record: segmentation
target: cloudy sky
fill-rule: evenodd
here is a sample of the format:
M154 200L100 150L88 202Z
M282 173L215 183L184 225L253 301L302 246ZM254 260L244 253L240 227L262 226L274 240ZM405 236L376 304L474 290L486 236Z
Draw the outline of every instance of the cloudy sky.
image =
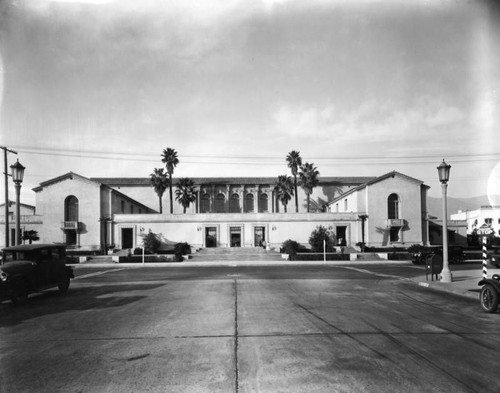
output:
M376 176L396 170L424 181L431 188L430 196L441 195L436 168L444 157L452 167L449 196L464 197L500 193L500 46L500 13L495 1L479 0L205 0L201 1L173 0L0 0L0 144L18 152L8 156L10 166L17 159L27 167L22 197L25 203L34 203L33 186L70 171L89 177L147 177L155 167L161 167L162 148L171 147L178 151L180 162L174 176L275 176L288 173L284 158L290 150L299 150L304 160L315 164L323 176Z

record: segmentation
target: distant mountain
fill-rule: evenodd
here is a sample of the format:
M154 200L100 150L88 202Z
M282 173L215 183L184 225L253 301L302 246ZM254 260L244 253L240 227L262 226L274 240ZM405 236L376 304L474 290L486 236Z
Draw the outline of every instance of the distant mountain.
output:
M481 206L490 205L490 202L487 196L477 196L479 197L465 198L456 198L448 197L447 203L447 207L448 219L451 214L456 214L460 210L464 211L469 210L478 210ZM428 211L431 216L438 217L440 220L442 217L442 198L427 197ZM500 205L500 195L494 197L493 203Z

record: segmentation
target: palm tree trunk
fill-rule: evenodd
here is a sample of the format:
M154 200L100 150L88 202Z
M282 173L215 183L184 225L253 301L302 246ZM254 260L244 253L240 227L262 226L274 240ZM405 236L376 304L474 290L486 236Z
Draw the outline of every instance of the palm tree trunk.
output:
M294 185L295 199L296 213L298 213L298 196L297 180L297 176L298 175L294 174Z
M170 214L173 214L173 204L172 181L172 175L173 174L169 173L169 185L170 203Z
M307 193L307 211L309 214L310 210L310 195L311 194Z
M159 206L160 214L162 214L162 208L163 210L162 205L162 196L159 196Z

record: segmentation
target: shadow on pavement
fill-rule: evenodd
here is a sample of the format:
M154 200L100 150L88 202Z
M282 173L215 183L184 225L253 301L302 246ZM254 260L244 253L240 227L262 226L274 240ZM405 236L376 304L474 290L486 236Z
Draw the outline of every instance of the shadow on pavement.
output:
M70 288L66 294L61 294L57 290L50 290L35 294L31 294L27 302L21 305L15 306L9 301L4 301L0 306L0 327L14 326L20 324L24 321L46 315L62 313L68 311L84 311L92 309L103 309L123 306L146 298L148 296L137 296L125 295L131 289L130 285L116 285L93 287L82 287ZM146 284L134 284L134 290L139 290L141 291L154 289L162 286L166 284ZM118 296L108 296L122 291L125 294Z

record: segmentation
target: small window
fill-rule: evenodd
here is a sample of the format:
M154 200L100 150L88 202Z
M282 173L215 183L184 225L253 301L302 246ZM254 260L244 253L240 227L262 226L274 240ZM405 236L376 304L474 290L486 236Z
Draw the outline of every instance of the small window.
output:
M491 225L493 221L493 219L491 218L485 218L485 223L489 225Z
M121 201L121 213L124 213L125 211L125 202L123 201Z

